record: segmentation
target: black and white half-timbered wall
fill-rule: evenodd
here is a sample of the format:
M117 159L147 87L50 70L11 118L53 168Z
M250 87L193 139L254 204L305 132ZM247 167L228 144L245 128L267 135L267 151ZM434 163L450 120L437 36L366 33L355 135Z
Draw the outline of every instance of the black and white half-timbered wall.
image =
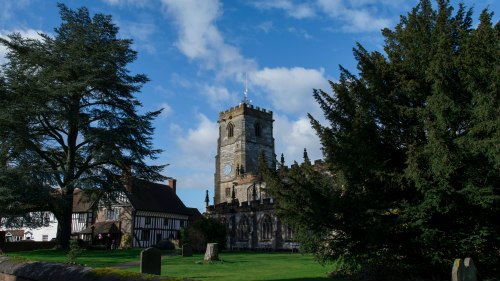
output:
M142 248L149 247L165 239L171 240L180 238L180 232L181 228L187 226L188 222L188 216L186 215L175 214L159 212L141 211L137 211L134 220L134 240L133 247L138 247Z
M84 194L81 190L75 190L73 196L72 218L71 233L76 234L89 227L95 222L95 209L94 205Z
M112 241L114 247L119 247L122 234L128 234L132 236L132 246L142 248L150 247L165 239L179 239L181 228L187 226L190 219L197 213L191 208L187 208L176 194L176 181L172 179L167 185L149 182L142 182L133 188L127 187L122 191L117 192L108 200L102 199L97 205L95 212L95 220L89 225L78 231L79 237L85 240L89 240L92 235L105 235ZM82 213L77 214L73 214L74 229L81 228L84 224L79 221L79 217ZM92 219L94 212L89 211L86 218Z

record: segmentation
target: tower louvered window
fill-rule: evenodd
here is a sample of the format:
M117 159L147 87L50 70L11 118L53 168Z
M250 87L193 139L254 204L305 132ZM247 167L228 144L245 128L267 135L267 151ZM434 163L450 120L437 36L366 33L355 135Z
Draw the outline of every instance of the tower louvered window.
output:
M260 124L260 123L257 122L257 124L256 122L254 126L255 130L255 135L256 137L260 137L261 135L262 128Z
M230 138L234 136L234 127L233 123L229 123L227 127L228 135L229 139Z

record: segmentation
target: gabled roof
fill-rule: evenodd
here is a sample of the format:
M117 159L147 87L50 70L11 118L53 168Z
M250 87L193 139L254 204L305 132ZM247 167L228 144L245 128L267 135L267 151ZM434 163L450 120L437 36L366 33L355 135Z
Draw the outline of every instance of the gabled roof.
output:
M202 216L202 215L197 208L193 208L189 207L187 208L190 213L189 217L190 221L193 221L197 219Z
M176 214L191 215L191 212L184 204L169 185L149 182L141 180L135 180L134 186L132 188L131 192L127 193L133 207L137 210L146 211L163 212Z
M6 237L7 236L23 236L25 232L24 230L5 230Z
M103 234L112 233L121 233L121 232L117 226L115 221L106 221L104 222L98 222L93 225L89 227L86 228L80 232L78 233L85 234L92 234L92 226L94 227L94 234L103 233Z
M78 189L75 189L73 195L73 202L72 211L75 213L81 212L85 212L89 211L92 207L93 203L88 196L86 196L82 190Z

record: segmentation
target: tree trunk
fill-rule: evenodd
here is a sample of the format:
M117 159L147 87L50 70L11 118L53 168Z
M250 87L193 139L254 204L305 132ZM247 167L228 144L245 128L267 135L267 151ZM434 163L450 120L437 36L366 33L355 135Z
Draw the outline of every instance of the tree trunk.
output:
M64 202L62 207L62 211L58 219L57 243L57 248L65 249L69 249L69 242L71 233L72 213L72 208L73 194L69 195L69 194L63 197Z

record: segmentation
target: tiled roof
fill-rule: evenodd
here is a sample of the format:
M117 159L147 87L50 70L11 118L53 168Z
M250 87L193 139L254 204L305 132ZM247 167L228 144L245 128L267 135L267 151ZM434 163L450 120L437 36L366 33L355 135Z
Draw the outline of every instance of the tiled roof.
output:
M136 180L128 196L133 206L136 210L147 211L164 212L178 214L191 215L191 211L186 207L170 186L163 184L149 182L140 180Z
M72 211L76 213L77 212L86 212L90 209L91 209L93 202L91 202L89 198L85 195L83 191L79 189L76 189L73 194L73 202Z
M105 234L110 233L121 233L121 232L117 226L115 221L107 221L103 222L98 222L93 225L89 227L86 228L80 232L78 233L85 234L92 234L92 226L94 227L94 234L98 234L101 233Z
M9 232L12 236L23 236L24 234L24 230L5 230L6 237Z
M190 213L189 218L192 222L193 221L197 219L202 216L198 209L197 208L193 208L189 207L187 208Z

